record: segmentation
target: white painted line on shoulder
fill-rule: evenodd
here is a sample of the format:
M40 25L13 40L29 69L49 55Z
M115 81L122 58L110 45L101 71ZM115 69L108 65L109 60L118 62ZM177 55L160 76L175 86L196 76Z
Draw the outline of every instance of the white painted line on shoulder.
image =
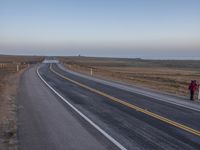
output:
M62 96L53 88L43 79L39 72L39 66L37 69L37 74L39 77L47 86L48 87L60 98L66 103L77 113L83 118L96 129L102 134L115 145L120 149L123 150L128 150L117 141L102 129L96 124L81 112L76 108L68 101Z

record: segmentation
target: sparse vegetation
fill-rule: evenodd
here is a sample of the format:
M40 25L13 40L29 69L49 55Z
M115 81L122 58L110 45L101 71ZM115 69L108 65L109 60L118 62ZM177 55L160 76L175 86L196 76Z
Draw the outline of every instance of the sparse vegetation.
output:
M14 56L0 55L0 107L0 149L6 149L13 150L17 149L16 140L16 132L17 128L16 121L16 112L15 97L16 95L19 78L22 73L23 69L27 68L30 64L32 64L40 62L43 60L43 57L25 56Z
M93 68L93 74L98 77L127 83L129 84L140 85L162 91L177 95L185 96L188 95L188 85L190 81L195 79L200 82L200 60L151 60L135 59L113 58L106 58L84 57L60 57L60 61L65 64L65 66L69 69L83 73L90 74L91 68Z
M2 75L3 74L7 74L14 73L20 70L25 68L29 65L38 63L42 61L43 61L44 57L38 56L14 56L4 55L0 55L0 72L1 70L0 74Z
M44 57L42 56L22 56L18 55L20 56L5 55L0 55L0 63L10 63L14 64L18 63L23 64L35 64L39 62L43 61Z

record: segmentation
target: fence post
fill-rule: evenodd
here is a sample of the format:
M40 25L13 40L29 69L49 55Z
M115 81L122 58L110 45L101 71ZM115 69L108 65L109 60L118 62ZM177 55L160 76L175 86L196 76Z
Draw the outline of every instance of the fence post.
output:
M17 73L19 70L19 64L17 64Z
M91 77L93 74L93 69L91 67L90 71Z

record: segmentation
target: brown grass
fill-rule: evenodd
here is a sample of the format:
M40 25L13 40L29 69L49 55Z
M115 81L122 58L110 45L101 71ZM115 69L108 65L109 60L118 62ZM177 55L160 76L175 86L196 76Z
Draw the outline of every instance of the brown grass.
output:
M20 56L4 55L0 55L0 74L3 75L1 74L13 73L17 72L17 70L19 71L27 67L32 64L36 64L42 62L44 58L45 57L39 56Z
M16 135L17 126L16 121L16 106L15 102L18 83L20 76L25 68L26 68L31 64L41 62L43 59L43 57L21 56L10 56L0 55L0 107L0 149L5 150L9 149L10 150L17 150ZM17 73L17 64L19 66L19 70Z
M0 86L0 91L1 95L0 96L0 146L2 150L4 149L15 150L17 149L16 136L17 125L16 122L16 106L15 102L16 92L18 82L21 71L19 73L11 74L12 73L7 73L7 75L1 75Z
M153 60L131 59L98 58L88 57L63 57L59 59L64 63L67 68L76 71L87 74L90 74L90 69L93 68L94 77L95 76L116 81L124 82L130 84L148 87L149 88L181 96L188 96L188 85L190 80L194 80L200 81L200 70L196 67L200 67L200 61L186 60Z
M42 56L23 56L7 55L0 55L0 63L10 63L14 64L16 63L25 64L30 63L28 64L33 64L43 61L44 57Z

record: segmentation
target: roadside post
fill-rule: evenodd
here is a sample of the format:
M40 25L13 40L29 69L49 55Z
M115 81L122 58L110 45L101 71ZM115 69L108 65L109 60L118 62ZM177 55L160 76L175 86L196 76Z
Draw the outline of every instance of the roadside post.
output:
M17 73L19 70L19 64L17 64Z
M93 69L91 67L90 71L91 77L93 74Z

